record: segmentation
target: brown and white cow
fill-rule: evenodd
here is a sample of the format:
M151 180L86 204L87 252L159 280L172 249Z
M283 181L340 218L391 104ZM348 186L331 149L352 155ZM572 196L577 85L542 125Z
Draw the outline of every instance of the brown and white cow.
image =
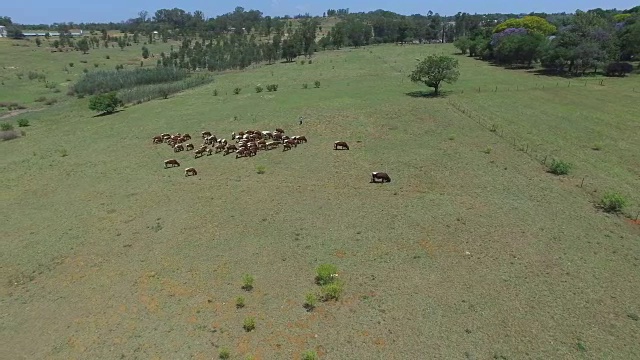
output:
M195 168L191 167L185 169L185 177L188 176L193 176L197 175L197 172Z
M346 142L342 141L337 141L335 142L334 143L334 150L338 150L338 148L349 150L349 146Z
M169 159L164 161L165 168L168 168L170 164L172 166L170 167L180 166L180 163L175 159Z

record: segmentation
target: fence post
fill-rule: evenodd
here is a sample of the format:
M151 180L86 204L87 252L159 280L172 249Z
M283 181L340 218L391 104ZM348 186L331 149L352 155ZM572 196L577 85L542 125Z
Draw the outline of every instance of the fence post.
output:
M581 187L582 189L583 185L585 179L583 176L580 187Z
M544 165L546 165L547 156L549 155L545 155L543 162Z

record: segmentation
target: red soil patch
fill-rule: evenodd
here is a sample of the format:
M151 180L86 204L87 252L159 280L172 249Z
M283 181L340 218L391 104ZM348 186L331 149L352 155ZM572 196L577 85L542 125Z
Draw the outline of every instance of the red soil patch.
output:
M346 254L344 250L339 250L335 252L335 256L342 259L343 258L347 255Z
M628 220L631 224L636 225L640 225L640 219L633 220L631 219L627 219L627 222Z

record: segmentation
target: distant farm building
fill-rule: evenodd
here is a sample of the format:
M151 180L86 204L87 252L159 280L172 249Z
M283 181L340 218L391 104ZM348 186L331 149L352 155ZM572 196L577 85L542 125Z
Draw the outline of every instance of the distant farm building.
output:
M28 32L23 32L24 36L27 37L35 37L39 36L43 37L47 35L47 34L52 37L56 37L60 35L60 32L54 31L55 32L45 31L26 31ZM72 36L83 36L83 30L73 30L68 32Z
M0 38L5 37L7 36L6 27L4 26L0 26Z

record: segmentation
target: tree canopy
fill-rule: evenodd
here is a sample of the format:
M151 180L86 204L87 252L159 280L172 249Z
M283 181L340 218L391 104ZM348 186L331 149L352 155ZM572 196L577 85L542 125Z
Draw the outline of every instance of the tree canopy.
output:
M523 28L533 32L548 36L556 32L557 28L552 24L547 21L547 20L537 16L526 16L522 18L517 18L509 19L501 23L494 28L494 33L499 33L509 28Z
M459 65L458 60L452 57L443 55L429 55L426 59L420 60L416 67L409 76L410 80L413 82L420 82L429 87L434 88L434 94L437 96L442 83L443 82L450 84L458 80L459 74L458 67Z

